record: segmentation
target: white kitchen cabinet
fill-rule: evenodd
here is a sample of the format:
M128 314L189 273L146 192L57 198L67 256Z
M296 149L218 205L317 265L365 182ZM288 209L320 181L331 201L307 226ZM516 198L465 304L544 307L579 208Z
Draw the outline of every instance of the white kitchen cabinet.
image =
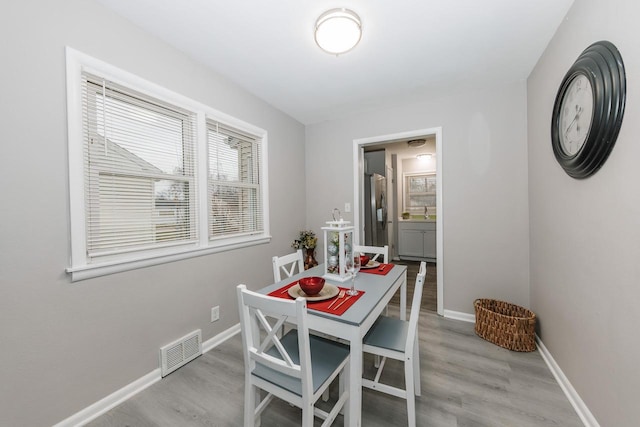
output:
M424 231L424 257L435 260L436 256L436 236L435 223L430 223L433 225L433 229L429 229Z
M398 235L399 243L399 255L401 259L416 260L421 260L425 259L436 260L436 225L435 221L414 221L400 221L398 226L399 236Z

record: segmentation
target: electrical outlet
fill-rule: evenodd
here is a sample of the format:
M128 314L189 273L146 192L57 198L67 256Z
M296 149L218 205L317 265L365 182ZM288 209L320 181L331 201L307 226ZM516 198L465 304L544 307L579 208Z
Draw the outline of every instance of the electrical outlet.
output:
M347 202L345 204L345 209L344 209L346 213L352 212L351 211L351 204Z
M215 322L215 321L219 320L220 315L219 310L219 306L216 306L211 308L211 322Z

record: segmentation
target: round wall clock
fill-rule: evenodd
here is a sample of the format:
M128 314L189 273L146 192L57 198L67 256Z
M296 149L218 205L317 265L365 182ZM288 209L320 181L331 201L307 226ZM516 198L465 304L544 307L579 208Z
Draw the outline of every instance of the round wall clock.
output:
M586 178L593 174L604 164L616 141L623 118L626 98L626 75L621 55L615 46L607 41L598 41L584 50L566 74L558 91L553 109L551 129L552 146L554 154L558 162L571 177L579 179Z

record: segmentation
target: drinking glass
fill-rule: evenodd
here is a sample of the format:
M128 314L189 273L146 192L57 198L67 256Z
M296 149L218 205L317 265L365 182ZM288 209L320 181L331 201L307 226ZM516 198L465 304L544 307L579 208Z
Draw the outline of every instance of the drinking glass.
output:
M355 289L355 279L357 274L361 267L360 254L357 252L353 252L352 254L348 254L346 261L346 267L347 271L351 274L352 278L352 282L351 287L347 292L348 295L355 296L360 293Z

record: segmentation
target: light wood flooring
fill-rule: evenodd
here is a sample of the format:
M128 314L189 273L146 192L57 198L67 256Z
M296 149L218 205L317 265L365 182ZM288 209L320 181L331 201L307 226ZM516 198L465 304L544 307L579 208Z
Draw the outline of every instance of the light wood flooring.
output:
M485 341L475 335L472 323L442 318L423 306L419 326L421 360L422 396L416 398L417 425L433 427L502 427L579 426L583 425L538 352L524 353L512 352ZM150 427L242 426L243 417L243 365L240 336L238 334L87 425L93 427L119 426ZM407 426L406 404L404 400L366 389L363 392L363 427ZM262 418L262 426L292 427L300 425L300 410L276 399L266 410ZM403 387L402 364L388 360L382 379ZM365 377L373 376L373 358L365 355ZM429 264L427 275L435 274L435 264ZM390 314L397 314L397 305L391 305ZM338 395L334 384L330 402ZM334 425L341 426L344 421L340 415ZM316 418L316 427L322 423ZM417 268L412 273L414 280Z

